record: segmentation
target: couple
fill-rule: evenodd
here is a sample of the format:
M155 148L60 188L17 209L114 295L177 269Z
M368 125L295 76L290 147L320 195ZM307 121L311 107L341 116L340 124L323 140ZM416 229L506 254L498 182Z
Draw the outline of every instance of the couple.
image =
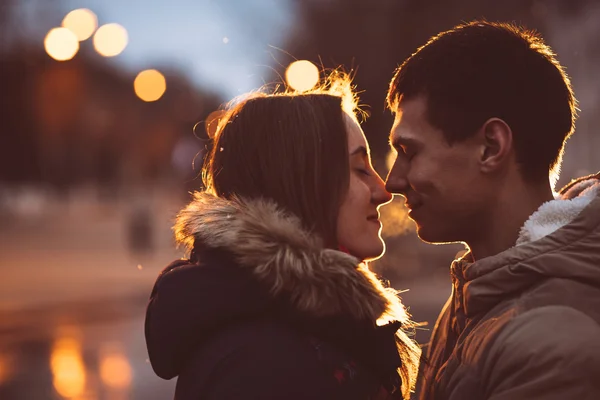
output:
M191 250L189 259L176 261L161 273L154 288L146 315L146 338L151 363L158 376L168 379L178 376L175 399L408 399L418 380L421 399L600 399L600 175L579 179L555 194L548 175L559 170L564 142L574 130L575 102L569 81L550 50L539 37L512 25L473 21L436 36L403 63L395 73L388 94L388 104L396 119L389 138L398 155L385 183L370 165L369 146L355 116L357 101L345 77L333 76L325 87L303 94L254 95L233 106L221 122L204 170L205 190L179 214L175 228L176 240ZM450 266L454 291L436 323L426 355L408 335L413 326L394 291L383 286L365 264L384 252L377 209L391 199L391 192L405 197L420 238L430 243L465 242L471 251Z

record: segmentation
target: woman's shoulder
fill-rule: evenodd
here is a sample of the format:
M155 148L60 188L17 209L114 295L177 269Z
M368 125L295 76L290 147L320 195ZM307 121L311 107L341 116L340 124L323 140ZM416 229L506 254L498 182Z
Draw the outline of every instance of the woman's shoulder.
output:
M199 348L194 357L198 361L208 362L214 365L217 369L236 362L242 362L246 359L259 360L265 363L271 361L279 364L304 362L312 367L316 366L319 362L316 351L309 337L291 327L272 318L266 316L265 318L247 319L228 324L226 328L221 329L217 332Z
M318 352L310 338L288 326L272 319L259 319L239 323L219 332L196 351L184 371L180 374L177 385L177 398L188 399L206 398L211 399L248 398L285 398L289 399L310 398L335 398L337 390L335 377L327 374L327 369L318 358Z

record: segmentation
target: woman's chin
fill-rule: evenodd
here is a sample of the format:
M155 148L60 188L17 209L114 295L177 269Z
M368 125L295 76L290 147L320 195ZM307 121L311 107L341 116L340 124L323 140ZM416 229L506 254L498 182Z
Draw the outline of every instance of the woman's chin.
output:
M384 254L385 250L385 244L381 241L376 241L378 242L368 246L363 245L354 249L349 248L349 252L356 257L361 260L366 261L373 261L379 258Z

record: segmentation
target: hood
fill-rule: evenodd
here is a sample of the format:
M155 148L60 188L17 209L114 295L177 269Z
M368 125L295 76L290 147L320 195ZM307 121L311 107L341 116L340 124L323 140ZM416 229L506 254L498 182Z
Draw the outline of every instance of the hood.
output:
M522 291L543 279L550 277L575 280L600 287L600 173L575 180L559 192L555 199L543 204L526 222L521 230L516 246L495 256L489 257L470 263L468 255L455 262L452 269L464 282L463 289L464 307L468 316L492 307L510 294Z
M284 212L272 202L265 200L223 199L203 192L194 194L194 200L178 214L174 229L176 241L190 251L201 248L198 265L186 260L176 261L160 275L151 296L146 319L146 336L150 360L156 373L163 378L170 379L178 374L191 346L197 345L205 337L231 319L259 315L282 298L293 311L316 318L350 318L357 321L386 322L399 321L406 327L413 327L395 290L383 286L366 264L343 252L325 248L321 239L302 228L299 219ZM417 365L419 350L402 329L396 333L404 348L404 356L410 353L410 359L403 359L403 363Z
M248 276L238 269L233 270L234 264L226 258L225 254L212 252L203 254L202 260L198 264L185 260L177 260L167 267L159 276L154 286L146 312L145 327L146 343L150 362L156 374L165 379L170 379L178 375L188 359L191 352L209 338L212 333L227 326L232 321L237 321L265 314L273 305L260 287Z

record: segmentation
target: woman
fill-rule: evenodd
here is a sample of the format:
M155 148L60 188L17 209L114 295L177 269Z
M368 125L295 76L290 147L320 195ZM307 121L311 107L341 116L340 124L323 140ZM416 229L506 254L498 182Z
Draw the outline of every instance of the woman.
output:
M179 400L196 399L382 399L407 398L415 380L419 350L400 327L410 326L405 311L393 290L384 288L363 261L378 258L384 251L378 207L392 199L370 162L368 144L356 118L356 101L347 77L335 73L324 86L309 93L256 94L232 106L220 123L203 171L205 188L179 215L174 229L177 242L190 249L190 259L175 261L160 274L152 293L146 316L146 338L150 360L157 375L168 380L178 375L175 398Z

